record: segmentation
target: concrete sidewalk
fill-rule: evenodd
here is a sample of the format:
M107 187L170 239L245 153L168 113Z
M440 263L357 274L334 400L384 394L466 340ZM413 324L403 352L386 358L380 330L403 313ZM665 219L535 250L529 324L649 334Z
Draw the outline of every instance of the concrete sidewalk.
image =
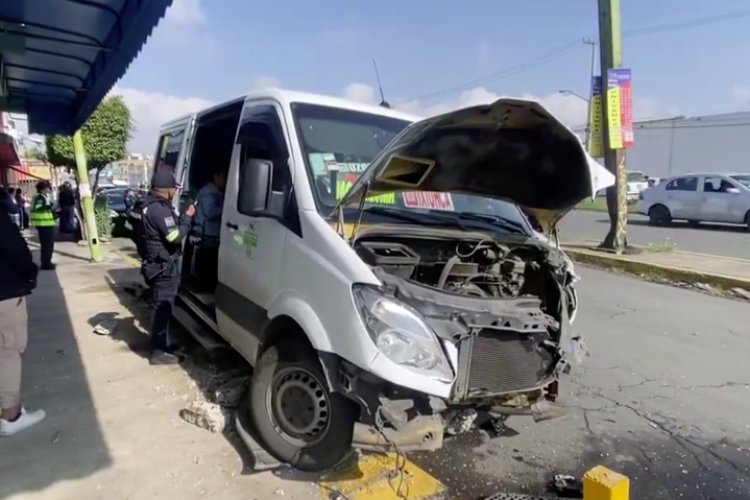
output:
M575 261L615 269L649 278L654 278L677 282L707 285L746 299L750 299L750 260L666 249L654 249L647 247L638 247L639 253L631 255L618 255L597 249L597 243L587 241L575 243L563 243L563 249Z
M284 495L288 498L320 498L319 487L303 477L286 470L249 474L247 452L233 434L213 434L182 421L178 412L202 392L195 365L173 367L149 367L146 357L145 305L121 289L121 283L138 280L138 271L112 252L102 264L89 264L87 247L60 241L56 247L57 271L41 271L37 288L29 298L29 346L24 360L23 399L28 408L44 408L49 416L41 425L15 436L0 439L0 498L67 499L195 498L207 497L232 499L273 498ZM111 337L93 334L93 326L103 321L117 325ZM210 370L215 361L207 359L201 369Z

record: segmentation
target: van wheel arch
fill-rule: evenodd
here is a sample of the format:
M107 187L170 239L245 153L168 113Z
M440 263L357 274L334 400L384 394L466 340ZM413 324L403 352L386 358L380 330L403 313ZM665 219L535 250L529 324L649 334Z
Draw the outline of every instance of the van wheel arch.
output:
M256 364L263 353L271 347L281 344L293 344L300 345L301 348L317 354L318 360L323 369L329 391L335 391L339 385L335 383L338 372L338 366L331 363L325 354L316 350L304 328L292 317L285 315L281 315L272 319L268 326L264 330L262 338L261 347L257 352L254 364Z
M304 342L309 349L314 349L307 334L299 323L289 316L285 315L281 315L272 319L263 332L261 341L262 347L258 352L257 357L260 357L263 351L281 342Z

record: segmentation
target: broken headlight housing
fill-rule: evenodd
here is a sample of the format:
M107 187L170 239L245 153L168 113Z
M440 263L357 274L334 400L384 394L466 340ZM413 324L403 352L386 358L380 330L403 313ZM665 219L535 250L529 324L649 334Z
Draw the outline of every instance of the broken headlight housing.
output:
M453 374L440 344L435 334L416 310L394 298L383 295L378 289L366 285L357 284L353 285L353 295L358 312L371 338L380 351L392 361L422 375L428 375L441 380L452 380Z

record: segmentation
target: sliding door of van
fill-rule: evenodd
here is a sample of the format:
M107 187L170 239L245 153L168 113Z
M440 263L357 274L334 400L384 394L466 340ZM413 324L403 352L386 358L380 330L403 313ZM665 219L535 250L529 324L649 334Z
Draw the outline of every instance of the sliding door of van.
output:
M191 116L172 123L163 129L160 135L154 162L152 175L158 168L166 168L172 171L178 183L182 183L182 179L186 178L187 172L187 166L189 159L192 142L192 134L194 129L195 119L195 115ZM175 207L181 214L184 207L177 205L181 201L179 196L174 199Z
M259 337L268 318L267 311L278 292L285 242L288 229L279 206L294 207L288 145L281 110L276 103L268 102L248 102L243 109L227 182L222 222L216 303L217 321L221 334L251 362L255 359L259 345ZM272 164L268 197L276 199L284 198L287 202L261 208L248 208L247 198L254 195L254 185L248 183L258 159Z

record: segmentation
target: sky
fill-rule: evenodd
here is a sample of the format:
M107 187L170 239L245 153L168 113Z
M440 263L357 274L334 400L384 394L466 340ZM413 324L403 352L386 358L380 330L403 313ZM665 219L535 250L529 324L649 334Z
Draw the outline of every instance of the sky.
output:
M598 39L596 0L469 0L461 2L442 0L382 0L375 2L337 0L295 1L252 0L176 0L137 58L112 92L123 96L132 111L136 127L130 145L131 152L153 153L160 125L170 119L269 85L345 97L364 102L380 102L371 60L376 58L386 98L395 107L426 116L459 107L489 102L501 96L534 97L574 128L586 122L586 101L559 92L567 89L584 96L589 94L591 47L582 42L583 38ZM750 4L745 0L622 0L623 50L624 66L632 69L635 119L718 113L750 109Z

